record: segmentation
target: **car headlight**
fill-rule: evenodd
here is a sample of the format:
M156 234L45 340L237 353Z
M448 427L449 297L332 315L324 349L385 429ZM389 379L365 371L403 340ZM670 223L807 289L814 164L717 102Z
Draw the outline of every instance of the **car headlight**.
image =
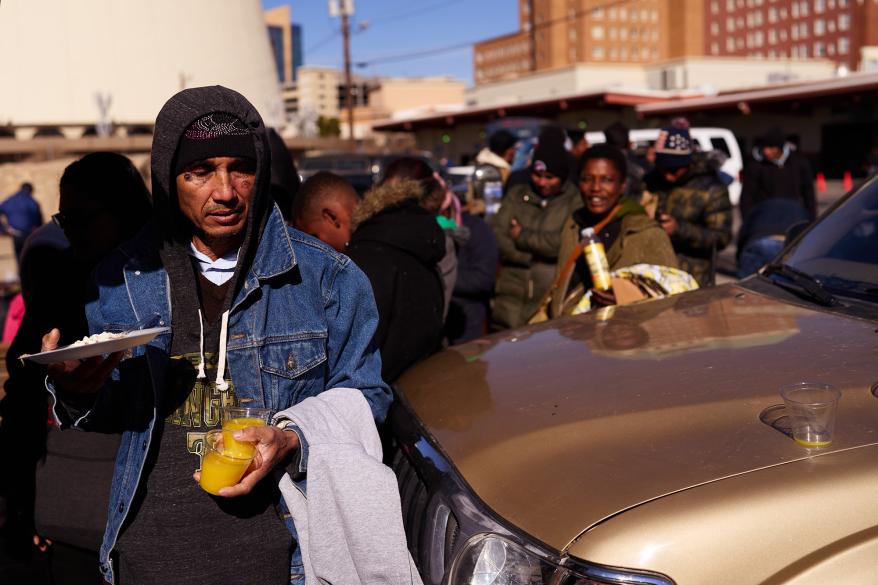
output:
M660 585L673 585L672 581L661 575L635 572L591 565L568 567L549 562L534 552L499 535L483 533L472 537L463 547L452 565L448 585Z

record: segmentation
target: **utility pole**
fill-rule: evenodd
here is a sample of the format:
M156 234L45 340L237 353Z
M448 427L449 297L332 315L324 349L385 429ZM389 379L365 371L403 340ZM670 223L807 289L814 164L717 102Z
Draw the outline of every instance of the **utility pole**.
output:
M350 52L350 28L349 17L354 14L354 0L329 0L329 10L332 17L340 16L342 28L344 61L345 106L347 113L349 136L351 143L355 140L354 134L353 93Z

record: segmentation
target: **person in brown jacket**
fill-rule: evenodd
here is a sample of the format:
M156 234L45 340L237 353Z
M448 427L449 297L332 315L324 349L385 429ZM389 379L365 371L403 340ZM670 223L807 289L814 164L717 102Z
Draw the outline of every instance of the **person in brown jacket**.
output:
M621 151L609 145L599 144L590 148L579 160L579 190L584 206L573 212L563 227L556 274L557 287L552 290L548 316L556 317L568 314L587 290L592 288L591 274L581 254L571 269L565 271L565 267L580 245L580 231L587 227L593 227L604 246L611 271L641 263L678 268L678 262L669 238L659 225L649 217L640 205L623 196L626 186L627 163ZM616 304L611 290L606 292L593 291L594 299L602 305Z

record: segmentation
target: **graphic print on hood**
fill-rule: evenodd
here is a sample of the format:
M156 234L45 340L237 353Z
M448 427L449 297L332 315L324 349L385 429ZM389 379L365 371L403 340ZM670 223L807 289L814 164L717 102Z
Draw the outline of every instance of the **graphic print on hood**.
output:
M446 252L444 233L434 216L419 205L423 190L417 181L407 179L388 182L368 191L352 217L353 241L377 241L404 251L414 256L425 265L432 266L441 261Z
M270 150L265 126L255 107L238 92L221 86L184 89L169 99L158 114L155 125L151 164L155 215L160 237L159 252L170 282L173 337L178 337L178 333L201 331L201 364L198 377L204 378L204 327L197 291L196 279L189 256L192 228L191 223L180 211L174 171L176 157L184 131L198 119L213 113L224 113L239 119L252 135L256 158L256 177L245 229L245 236L238 252L238 260L222 311L217 386L222 389L227 385L224 379L226 337L230 306L252 263L263 230L273 205L270 195Z

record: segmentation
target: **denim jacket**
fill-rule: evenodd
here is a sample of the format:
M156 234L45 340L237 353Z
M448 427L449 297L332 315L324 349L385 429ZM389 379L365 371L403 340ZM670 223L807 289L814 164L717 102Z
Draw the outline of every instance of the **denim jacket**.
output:
M393 396L382 379L380 356L372 341L378 317L370 285L364 274L345 256L334 251L313 238L286 226L277 207L271 212L251 266L232 305L229 317L227 363L239 401L278 412L332 387L360 388L379 422L383 420ZM88 411L77 411L74 404L60 403L49 383L58 423L86 430L110 428L123 431L111 490L108 520L100 555L100 571L110 584L115 578L110 556L137 490L152 441L157 409L163 394L172 334L160 335L145 346L136 347L112 374L112 379ZM145 234L122 247L97 270L99 298L87 307L90 333L127 327L152 314L159 315L160 325L170 325L171 308L168 278L151 235Z

